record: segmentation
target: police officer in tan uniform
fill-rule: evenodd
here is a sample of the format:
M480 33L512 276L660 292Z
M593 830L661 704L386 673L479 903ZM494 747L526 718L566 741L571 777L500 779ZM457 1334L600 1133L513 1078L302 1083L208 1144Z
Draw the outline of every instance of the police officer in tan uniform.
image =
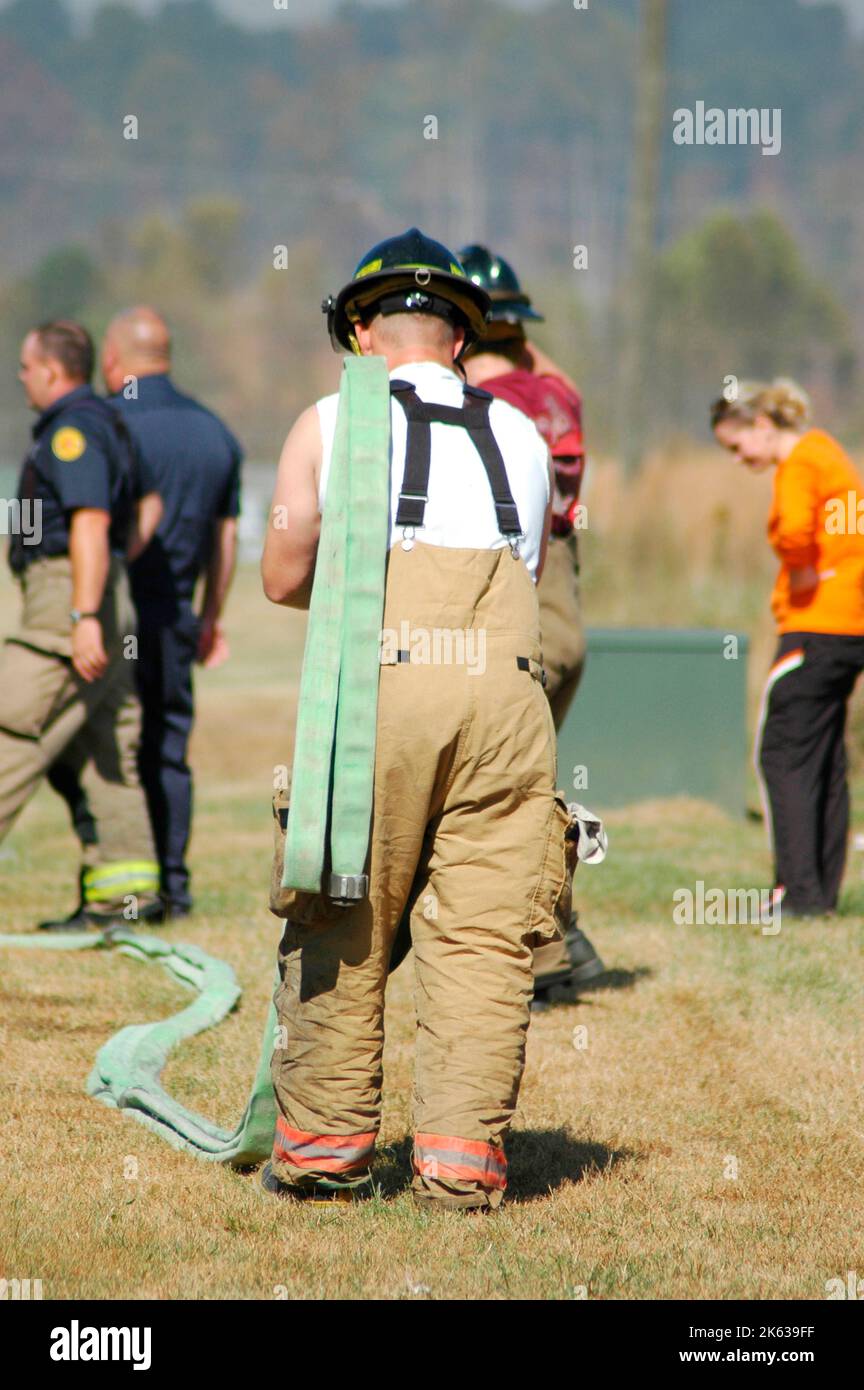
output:
M526 415L464 384L455 367L464 345L482 331L489 297L469 281L454 254L414 228L371 249L329 308L333 341L342 349L384 357L390 370L391 468L390 529L384 604L384 632L417 634L443 627L463 633L465 648L484 645L483 667L422 661L412 648L381 661L368 897L346 910L321 895L286 892L274 906L285 918L276 1006L284 1041L273 1055L273 1078L278 1110L274 1153L261 1178L265 1190L276 1197L351 1193L366 1187L380 1118L384 991L397 927L410 903L418 1021L414 1108L414 1196L419 1203L488 1210L501 1203L508 1178L504 1141L517 1101L533 987L532 945L556 935L569 906L568 811L555 794L555 750L551 715L543 690L536 581L546 552L552 492L548 448ZM283 447L263 562L264 587L271 600L303 609L309 602L336 427L336 398L329 396L301 414Z
M20 629L7 639L0 665L0 841L5 835L59 753L80 734L87 743L89 798L98 827L98 844L85 847L82 878L86 920L102 926L128 923L158 912L159 872L136 763L140 731L140 708L134 691L135 619L127 588L124 557L134 540L136 496L151 489L137 471L135 451L110 408L91 391L94 349L86 330L72 321L55 321L29 331L22 346L19 376L31 407L38 412L32 444L22 467L18 497L21 521L10 542L9 563L21 587L23 604Z

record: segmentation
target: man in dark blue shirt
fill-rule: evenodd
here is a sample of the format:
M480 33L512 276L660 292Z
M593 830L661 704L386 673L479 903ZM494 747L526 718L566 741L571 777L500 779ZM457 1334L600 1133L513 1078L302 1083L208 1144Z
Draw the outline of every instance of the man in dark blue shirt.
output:
M167 916L185 915L192 906L186 857L192 815L192 779L186 752L194 718L192 667L195 660L206 662L222 639L219 621L234 571L242 453L239 443L216 415L175 387L170 377L172 343L166 322L152 309L141 306L118 315L109 326L102 348L102 373L114 407L119 410L151 472L163 501L163 516L153 541L130 568L132 591L139 617L138 683L143 709L141 769L157 846ZM203 574L204 590L199 613L194 606L195 588Z
M137 769L140 711L131 676L128 647L134 640L134 614L128 599L124 562L134 531L137 498L153 488L127 433L112 409L92 392L93 347L87 331L72 321L55 321L32 330L23 341L19 376L31 407L38 412L31 447L22 467L9 561L22 590L23 612L19 630L7 640L0 668L0 836L1 840L56 758L74 741L82 750L81 762L93 775L91 793L98 836L85 847L82 871L83 920L105 925L147 914L158 905L158 870Z

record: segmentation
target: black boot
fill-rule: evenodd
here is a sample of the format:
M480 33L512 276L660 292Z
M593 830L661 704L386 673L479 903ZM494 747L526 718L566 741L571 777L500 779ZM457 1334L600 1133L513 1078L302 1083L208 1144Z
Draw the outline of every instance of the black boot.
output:
M273 1171L271 1162L267 1161L262 1169L259 1181L261 1189L267 1196L282 1200L290 1199L318 1204L346 1204L365 1199L372 1195L371 1180L367 1178L358 1183L352 1184L328 1183L321 1181L309 1186L297 1186L285 1183L279 1179Z
M532 1006L533 1010L542 1010L553 1004L574 1002L580 994L594 987L599 979L607 973L604 964L590 941L578 925L578 916L574 912L570 926L565 936L565 944L571 963L571 971L567 976L540 977L536 980Z
M123 908L110 911L101 911L85 904L83 893L84 870L80 874L81 892L78 906L65 918L44 921L38 924L38 930L57 932L85 931L93 927L103 930L127 929L133 931L139 922L151 927L162 924L166 919L165 904L159 899L145 905L134 918L127 918Z
M46 920L39 923L37 929L44 931L78 931L85 930L89 927L90 923L85 913L84 890L84 879L86 870L82 867L79 871L79 898L78 905L69 915L61 919Z
M140 925L151 927L163 924L166 919L164 902L157 898L139 909L134 917L127 917L125 908L119 908L100 911L95 907L85 907L83 915L87 926L93 926L106 931L122 930L133 931Z
M162 914L161 921L167 922L186 918L193 914L193 906L191 901L185 902L163 897L161 901Z
M571 920L571 925L565 937L565 943L573 968L571 979L574 984L583 985L607 973L604 964L590 941L578 925L578 919L575 915Z

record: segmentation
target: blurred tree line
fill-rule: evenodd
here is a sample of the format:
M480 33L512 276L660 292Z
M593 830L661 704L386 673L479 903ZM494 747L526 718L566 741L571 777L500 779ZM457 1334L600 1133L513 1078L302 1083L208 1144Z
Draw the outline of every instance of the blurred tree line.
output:
M581 379L594 447L614 448L636 37L636 0L612 0L579 13L560 3L528 14L488 0L413 0L392 10L345 2L332 23L308 28L280 26L250 32L224 19L207 0L170 0L153 16L110 0L83 32L72 27L63 0L17 0L0 14L0 313L7 366L0 380L0 450L18 453L24 429L12 368L20 335L32 321L62 313L82 317L97 334L116 308L143 299L164 309L176 330L179 377L229 417L252 455L272 459L294 412L338 377L317 303L345 280L360 252L382 235L415 222L452 244L485 239L510 257L548 320L537 336ZM652 283L655 351L646 407L646 445L675 430L704 432L706 407L727 375L790 373L802 376L836 426L862 430L855 342L864 327L864 269L855 252L862 211L857 193L864 170L864 58L837 5L805 6L794 0L729 0L710 6L671 0L667 141L663 153L662 237ZM772 160L755 149L673 146L671 111L699 100L709 105L783 108L783 151ZM588 270L573 269L573 245L588 246ZM138 117L138 139L124 139L124 118ZM437 140L424 139L424 120L437 116ZM274 247L287 246L285 269L274 269Z
M176 376L185 388L202 397L236 426L250 456L275 461L289 424L311 398L337 388L339 360L332 352L318 307L318 285L327 283L318 246L311 240L292 244L278 270L272 263L253 280L238 276L246 208L235 200L217 197L191 201L175 219L155 213L135 223L104 223L91 242L60 247L41 258L29 273L0 288L0 318L6 343L7 371L0 380L0 450L8 458L19 452L24 431L22 399L12 368L21 338L32 325L52 317L73 317L85 322L97 341L115 312L136 303L153 303L166 313L174 335Z

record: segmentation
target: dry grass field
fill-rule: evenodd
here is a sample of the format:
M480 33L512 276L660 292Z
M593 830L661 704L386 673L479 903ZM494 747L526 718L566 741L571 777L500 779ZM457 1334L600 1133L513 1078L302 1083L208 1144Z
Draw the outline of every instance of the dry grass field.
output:
M96 1049L120 1026L168 1015L189 998L158 969L105 952L0 951L0 1277L41 1279L45 1298L223 1298L530 1299L824 1298L826 1280L864 1271L862 985L864 890L859 856L851 855L841 917L786 926L774 937L747 926L675 926L671 894L700 879L727 887L768 883L769 865L761 826L690 801L635 806L609 816L611 847L606 865L577 874L576 894L586 926L612 970L610 988L533 1016L524 1084L511 1141L511 1199L494 1218L416 1211L408 1194L413 1023L411 958L390 981L378 1195L363 1206L334 1209L267 1204L255 1180L176 1152L131 1119L89 1100L83 1089ZM165 931L232 962L244 991L232 1017L175 1053L163 1078L181 1101L230 1126L242 1111L260 1038L280 926L265 908L271 839L269 800L273 764L288 761L304 621L264 604L253 571L242 572L228 613L232 661L198 678L199 722L193 747L199 795L192 856L198 915ZM734 624L759 634L771 565L761 554L762 500L750 494L739 519L713 480L684 519L662 499L696 492L649 471L638 511L654 506L673 551L642 549L636 569L633 524L620 513L623 485L600 469L588 497L598 519L586 546L586 599L591 621ZM20 932L71 899L76 857L59 802L43 788L0 851L0 932ZM14 622L14 594L1 584L0 631Z

